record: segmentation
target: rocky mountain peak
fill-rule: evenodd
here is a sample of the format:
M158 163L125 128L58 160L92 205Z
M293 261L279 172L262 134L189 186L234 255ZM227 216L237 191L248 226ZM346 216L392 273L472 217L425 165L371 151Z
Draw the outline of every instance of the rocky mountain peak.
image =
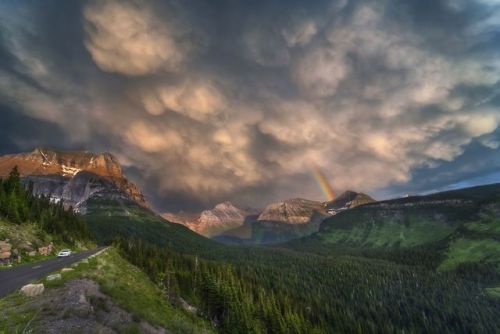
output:
M166 219L172 222L181 224L202 235L210 237L220 234L228 230L236 228L243 225L247 217L255 214L256 210L250 209L242 209L237 207L228 201L217 204L214 208L205 210L197 214L189 214L181 212L176 214L170 213L164 213L162 216Z
M292 198L294 199L289 199L282 202L273 203L267 206L257 219L260 221L266 221L279 222L291 224L303 224L315 222L317 217L326 215L326 207L320 202L299 198Z
M118 159L108 152L98 154L87 151L63 151L38 147L29 153L21 154L20 156L27 160L40 163L49 170L53 167L60 167L63 174L76 174L78 171L83 170L103 176L122 177L122 169Z
M215 206L214 209L219 210L240 210L229 201L225 201L225 202L220 203Z
M376 202L373 198L368 195L363 193L350 190L347 190L340 195L332 201L323 203L329 210L333 210L353 208L360 205Z
M14 166L18 167L21 177L34 183L35 189L40 193L48 195L60 194L64 200L80 198L80 202L85 201L88 197L99 191L100 187L91 186L93 192L81 190L81 180L92 180L92 178L84 177L78 178L78 182L70 182L78 175L82 173L91 174L97 177L101 177L105 183L107 188L115 187L117 191L122 193L143 207L148 207L144 197L138 187L127 179L123 174L121 166L117 158L109 153L94 153L87 151L64 151L39 147L30 152L0 156L0 177L6 177ZM79 184L78 194L86 194L83 196L72 194L75 191L74 184Z

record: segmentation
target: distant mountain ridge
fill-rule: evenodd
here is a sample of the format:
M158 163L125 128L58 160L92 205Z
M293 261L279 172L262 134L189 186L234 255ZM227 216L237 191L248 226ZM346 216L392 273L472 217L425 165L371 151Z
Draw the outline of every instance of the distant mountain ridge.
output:
M183 212L173 213L167 212L162 214L163 219L183 225L200 234L225 243L236 244L252 244L281 242L311 234L317 231L322 221L336 212L352 208L365 204L375 202L373 198L365 194L352 191L347 191L331 202L322 202L299 198L288 199L280 202L271 203L262 210L252 209L240 209L230 202L220 203L213 208L199 213L189 213Z
M335 200L328 202L322 202L299 198L290 199L268 205L256 219L235 229L227 231L216 237L215 239L225 243L238 244L266 244L286 241L306 236L318 231L321 223L326 219L339 212L353 208L361 205L375 202L375 200L366 194L353 191L347 191L338 196Z
M298 250L330 254L335 251L368 250L371 255L377 252L394 254L409 249L408 253L424 251L430 253L425 256L436 256L436 265L443 269L456 267L462 264L478 262L485 264L493 264L500 269L500 247L498 242L500 235L500 184L492 184L443 192L420 196L414 196L381 201L367 204L341 212L326 219L322 223L318 232L304 238L290 241L287 246ZM412 257L403 257L401 261L409 261Z
M299 198L295 198L293 199L289 199L282 202L273 203L267 206L259 216L257 220L262 221L279 222L289 224L305 224L309 223L314 224L319 224L323 217L327 215L327 211L326 207L323 203L315 201Z
M328 210L338 210L343 208L347 209L356 207L362 205L377 202L373 198L366 194L349 190L347 190L340 195L332 201L324 203Z
M86 151L63 151L44 148L36 148L31 152L0 156L0 177L6 177L16 165L24 183L32 182L34 192L38 194L50 195L55 200L63 199L66 204L71 205L77 209L85 210L84 203L93 196L105 197L117 199L130 200L145 208L150 207L138 187L124 176L121 166L116 157L109 153L101 153L97 154Z
M169 221L184 225L194 231L202 235L209 237L215 236L229 230L240 227L247 221L247 217L258 214L258 210L254 209L242 209L237 207L227 200L226 202L217 204L213 209L205 210L198 214L194 213L187 213L181 212L176 214L174 213L166 213L162 214L162 217Z

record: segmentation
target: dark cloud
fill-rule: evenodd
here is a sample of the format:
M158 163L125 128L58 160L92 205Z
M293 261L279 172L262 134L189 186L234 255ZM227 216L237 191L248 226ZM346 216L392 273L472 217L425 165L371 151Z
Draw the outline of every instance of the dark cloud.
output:
M284 197L323 198L311 175L311 169L320 166L338 191L350 188L385 196L407 192L423 192L470 180L474 183L498 169L500 106L499 94L500 63L498 59L499 3L493 0L391 1L186 1L166 1L106 0L102 1L3 2L0 7L0 101L1 153L27 149L37 145L110 151L120 158L128 175L142 187L152 204L160 210L196 209L229 199L241 205L261 206Z
M423 194L435 191L442 191L447 189L456 188L460 185L463 187L481 184L500 182L500 156L497 149L492 149L474 141L465 147L464 152L454 160L449 162L442 162L432 168L426 167L417 168L412 171L412 176L411 181L400 184L394 184L389 187L378 190L375 195L382 199L402 196L406 194ZM496 132L496 139L500 138L500 132Z
M38 119L35 119L15 111L8 106L0 104L0 155L16 153L30 150L34 147L41 145L52 146L57 146L69 149L74 147L64 147L64 143L66 138L64 131L55 124Z

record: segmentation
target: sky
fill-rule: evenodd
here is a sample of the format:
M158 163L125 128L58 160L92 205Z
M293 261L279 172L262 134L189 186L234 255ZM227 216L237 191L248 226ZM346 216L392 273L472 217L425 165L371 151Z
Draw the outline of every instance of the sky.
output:
M128 177L139 185L157 211L198 210L228 200L245 207L262 207L271 202L293 197L326 200L313 176L319 168L337 193L349 189L366 192L379 199L500 181L500 0L316 1L280 1L192 0L0 1L0 154L30 151L36 146L112 153L120 160Z

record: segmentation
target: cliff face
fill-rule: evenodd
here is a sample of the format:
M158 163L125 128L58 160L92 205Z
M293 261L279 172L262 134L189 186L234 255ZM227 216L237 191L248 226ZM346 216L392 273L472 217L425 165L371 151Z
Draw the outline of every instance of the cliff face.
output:
M249 209L245 210L239 208L228 202L217 204L213 209L205 210L198 214L194 214L180 213L176 214L170 213L166 213L162 215L164 218L172 222L181 224L202 235L209 237L215 236L229 230L234 229L243 225L249 216L255 215L256 211Z
M97 175L108 177L123 177L121 167L116 158L112 155L108 153L96 154L86 151L76 151L74 152L37 148L31 152L18 154L8 155L0 157L0 175L4 176L8 174L13 167L17 165L21 175L51 175L55 174L70 177L74 176L80 171L85 171L93 173Z
M259 215L258 220L261 221L277 222L289 224L306 224L311 223L313 224L320 223L323 218L327 215L326 207L320 202L297 198L295 199L291 199L281 202L271 204L266 207L263 212Z
M33 191L38 194L50 195L55 200L63 199L65 203L79 209L85 201L92 196L109 196L113 198L129 199L144 207L148 207L144 197L137 186L131 182L123 175L121 166L116 158L108 153L95 154L90 152L84 151L69 152L37 148L31 152L4 156L0 157L0 177L6 177L15 165L17 166L23 181L26 185L30 180L33 184Z

